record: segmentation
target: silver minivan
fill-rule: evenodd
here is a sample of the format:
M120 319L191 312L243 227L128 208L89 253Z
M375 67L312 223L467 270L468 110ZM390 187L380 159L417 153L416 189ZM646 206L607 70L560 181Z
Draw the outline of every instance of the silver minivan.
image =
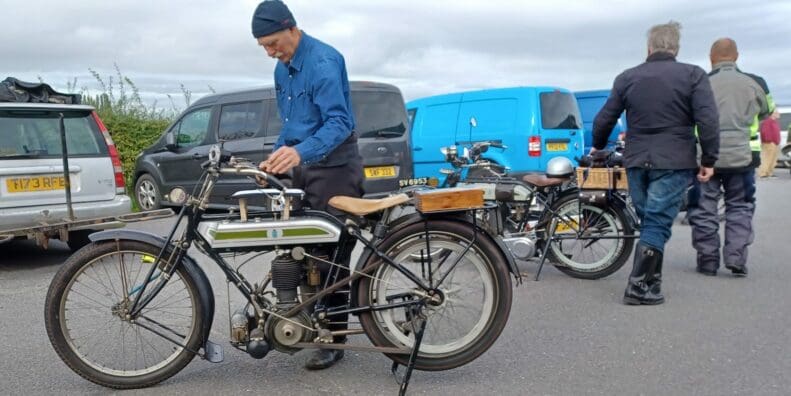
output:
M120 158L109 134L92 106L27 103L0 103L0 243L9 238L2 238L3 230L33 227L64 222L68 217L66 200L59 115L63 113L69 159L69 173L74 220L79 220L122 215L131 212L131 202L125 191L124 181ZM68 235L68 244L73 250L89 243L88 235L95 230L103 228L100 223L94 226L70 231Z

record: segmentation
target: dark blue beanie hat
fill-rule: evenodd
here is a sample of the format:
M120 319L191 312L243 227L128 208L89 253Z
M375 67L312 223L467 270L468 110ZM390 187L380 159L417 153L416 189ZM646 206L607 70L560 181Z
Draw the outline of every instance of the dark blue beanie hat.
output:
M259 4L254 13L252 20L252 33L255 38L266 36L279 31L287 29L296 25L293 15L288 8L282 1L276 0L266 0Z

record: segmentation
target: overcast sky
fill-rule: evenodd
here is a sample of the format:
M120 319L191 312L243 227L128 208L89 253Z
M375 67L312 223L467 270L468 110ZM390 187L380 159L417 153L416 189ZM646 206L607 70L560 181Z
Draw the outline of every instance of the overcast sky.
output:
M552 85L577 90L609 88L616 74L645 60L646 33L650 26L674 19L683 25L679 60L709 69L708 51L714 39L727 36L735 39L740 49L740 69L763 76L778 103L791 105L791 0L700 0L612 1L602 0L526 1L486 0L469 1L419 0L287 0L300 28L337 48L346 58L350 79L390 82L400 87L407 100L429 95L485 88L527 85ZM179 85L193 92L193 99L212 90L221 91L271 84L274 61L268 58L250 34L250 20L258 0L110 0L0 0L3 17L0 26L0 79L9 76L32 81L43 80L61 90L75 77L79 88L97 89L89 68L106 77L115 74L114 64L135 83L146 100L167 104L166 93L174 96L180 108L184 105Z

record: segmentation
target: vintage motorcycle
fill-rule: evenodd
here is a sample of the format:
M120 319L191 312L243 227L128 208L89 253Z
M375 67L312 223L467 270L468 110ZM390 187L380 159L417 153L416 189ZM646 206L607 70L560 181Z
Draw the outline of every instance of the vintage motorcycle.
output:
M170 201L184 204L168 238L133 230L112 230L91 235L92 243L69 257L51 282L45 302L45 321L49 339L60 358L79 375L95 383L115 389L145 388L175 375L197 355L211 362L223 361L223 347L208 340L215 310L214 290L204 272L187 250L193 246L212 260L247 301L232 316L229 297L230 344L259 360L272 350L289 353L312 348L364 350L383 353L393 361L393 373L400 377L401 393L405 392L413 369L435 371L451 369L469 363L487 350L497 339L507 322L512 300L511 274L519 279L517 270L501 241L476 223L475 213L485 207L481 191L417 192L411 197L403 193L374 201L335 196L329 204L350 214L345 223L325 212L306 209L292 210L291 203L305 192L287 187L246 160L232 157L218 146L212 147L201 181L192 196L179 187L169 193ZM252 176L266 181L269 187L237 192L238 208L232 212L210 213L208 198L219 177L227 174ZM340 279L342 250L351 248L357 240L365 247L350 275ZM243 265L266 266L262 254L274 254L267 276L254 284L239 272ZM422 210L388 224L386 212L406 203ZM334 318L349 314L358 315L360 325L344 330L329 330ZM334 344L333 337L365 333L373 346ZM246 199L264 196L273 200L276 210L249 210ZM349 305L330 306L324 297L350 286ZM356 219L375 212L384 212L366 237ZM322 281L317 267L322 263L331 267L329 275ZM230 260L245 254L252 255L236 268ZM473 200L456 200L457 194Z
M480 212L482 223L494 234L501 235L512 255L517 259L526 260L536 257L541 261L536 276L537 280L545 260L549 260L559 271L576 278L587 279L599 279L614 273L624 265L634 247L635 231L639 227L636 215L626 201L626 195L616 190L595 192L602 195L598 202L576 186L573 164L564 158L553 158L548 165L547 174L529 174L520 180L510 177L503 166L486 160L483 155L491 148L506 149L499 141L477 141L464 146L454 145L442 149L448 163L452 165L452 169L441 170L445 176L444 187L484 188L486 200L496 204L496 209Z

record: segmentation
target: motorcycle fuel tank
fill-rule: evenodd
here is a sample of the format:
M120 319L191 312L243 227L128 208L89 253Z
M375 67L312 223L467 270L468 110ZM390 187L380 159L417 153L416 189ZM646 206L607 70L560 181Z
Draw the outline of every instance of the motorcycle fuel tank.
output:
M232 221L209 221L201 222L198 226L198 231L209 243L212 248L237 248L257 246L267 246L305 244L331 243L338 242L341 232L340 227L324 219L308 217L285 220L265 220L257 218L244 222L236 220Z

